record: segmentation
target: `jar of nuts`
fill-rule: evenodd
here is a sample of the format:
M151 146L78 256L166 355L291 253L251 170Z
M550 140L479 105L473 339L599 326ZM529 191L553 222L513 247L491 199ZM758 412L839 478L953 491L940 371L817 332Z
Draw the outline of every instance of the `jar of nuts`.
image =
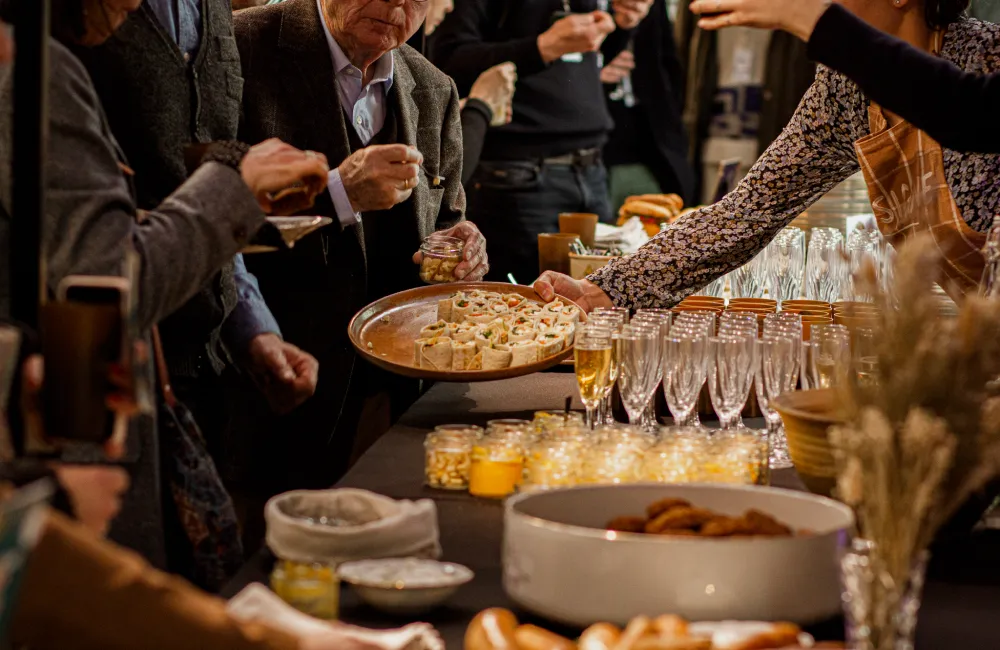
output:
M426 484L429 488L448 490L464 490L468 488L472 449L477 439L477 433L471 427L466 429L437 431L429 433L425 440L425 474Z
M462 261L464 249L464 242L460 239L446 236L435 233L425 238L419 250L423 254L420 271L420 277L425 283L432 284L455 282L457 279L454 274L455 269Z
M520 490L525 491L532 491L574 486L580 481L581 457L584 447L584 439L566 439L544 439L533 446L526 455L523 480Z

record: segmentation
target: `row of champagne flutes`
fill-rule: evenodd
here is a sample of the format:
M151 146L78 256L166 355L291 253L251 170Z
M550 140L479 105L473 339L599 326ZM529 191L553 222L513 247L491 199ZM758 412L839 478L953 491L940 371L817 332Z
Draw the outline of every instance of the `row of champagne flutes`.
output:
M875 229L856 228L851 231L846 239L838 228L819 227L811 229L807 247L805 232L795 226L780 230L770 244L747 264L709 284L701 293L722 298L727 284L732 298L761 298L767 295L780 302L803 297L832 303L839 300L867 301L872 298L855 286L854 277L861 268L869 264L875 270L884 289L891 284L894 250Z
M717 318L714 313L684 312L674 314L665 310L640 310L630 322L623 310L594 313L577 335L577 375L590 427L611 421L610 409L601 404L609 397L616 380L630 422L652 431L658 424L653 413L654 393L661 383L668 408L678 426L699 426L697 406L705 384L722 430L745 429L741 415L753 389L768 427L759 434L766 437L770 448L770 467L779 468L791 466L781 420L771 403L781 394L798 388L828 388L837 384L851 365L851 342L847 329L838 325L813 326L811 341L803 342L801 316L783 312L765 316L762 331L756 315L743 312L724 312Z

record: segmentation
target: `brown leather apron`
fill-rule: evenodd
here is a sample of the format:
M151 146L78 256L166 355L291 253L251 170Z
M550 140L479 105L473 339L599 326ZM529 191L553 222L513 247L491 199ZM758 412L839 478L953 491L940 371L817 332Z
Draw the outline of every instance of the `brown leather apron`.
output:
M984 249L987 234L977 232L967 225L951 194L944 171L941 146L924 132L904 121L890 128L881 107L872 102L868 109L871 134L858 140L855 148L868 189L877 224L886 241L898 248L903 241L918 234L930 232L941 254L939 282L952 299L958 301L968 292L977 293L985 265ZM942 37L939 32L934 38L933 53L939 54Z

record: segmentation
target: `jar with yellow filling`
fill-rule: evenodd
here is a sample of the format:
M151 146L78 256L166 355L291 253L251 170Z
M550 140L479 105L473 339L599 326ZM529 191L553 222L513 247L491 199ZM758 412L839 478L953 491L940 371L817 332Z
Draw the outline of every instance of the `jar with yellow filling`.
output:
M323 620L336 620L339 615L339 604L340 586L335 567L328 564L314 563L310 564L279 560L271 574L271 588L283 600L297 610Z
M580 481L581 456L584 445L583 439L566 437L561 439L544 439L533 446L526 455L523 481L521 491L532 491L574 486Z
M469 482L469 493L474 496L486 498L503 498L514 493L521 482L524 466L524 450L521 433L496 431L488 435L473 448Z

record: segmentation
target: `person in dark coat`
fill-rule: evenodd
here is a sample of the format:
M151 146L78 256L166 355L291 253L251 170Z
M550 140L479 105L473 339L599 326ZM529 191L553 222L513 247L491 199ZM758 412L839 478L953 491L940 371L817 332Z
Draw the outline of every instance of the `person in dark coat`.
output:
M630 194L659 193L676 193L688 201L694 198L695 176L687 160L688 140L681 121L683 76L665 0L655 0L648 15L636 29L629 46L603 68L601 74L609 111L616 125L603 149L605 163L608 168L611 205L616 210Z

